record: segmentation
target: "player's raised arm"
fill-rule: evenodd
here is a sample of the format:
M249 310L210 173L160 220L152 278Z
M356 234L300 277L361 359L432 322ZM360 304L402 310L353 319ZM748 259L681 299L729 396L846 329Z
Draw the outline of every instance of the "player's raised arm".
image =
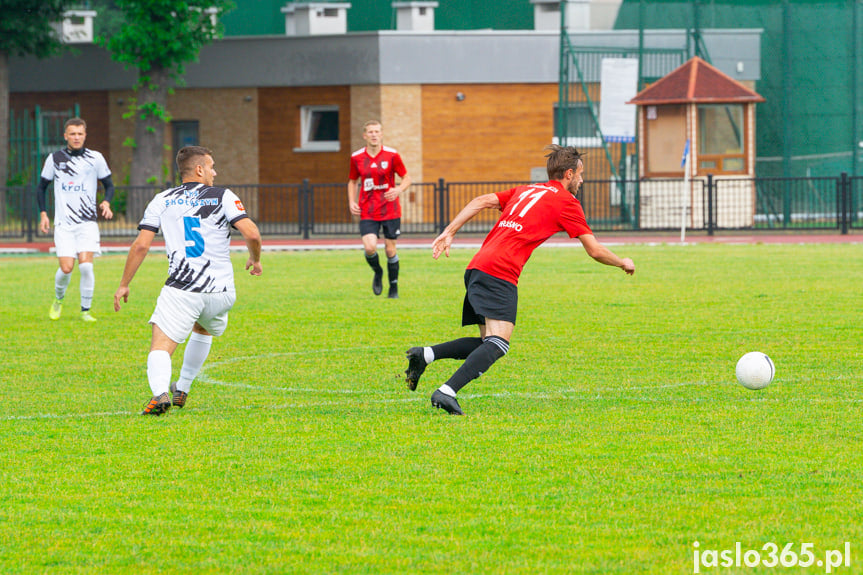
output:
M442 253L448 257L453 238L460 228L478 214L482 210L488 208L500 208L500 202L496 193L489 193L474 198L464 207L437 238L433 242L432 247L434 259L438 259Z

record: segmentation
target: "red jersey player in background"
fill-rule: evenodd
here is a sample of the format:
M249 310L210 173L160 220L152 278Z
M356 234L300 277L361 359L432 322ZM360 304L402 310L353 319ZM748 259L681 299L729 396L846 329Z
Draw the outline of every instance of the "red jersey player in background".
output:
M363 133L366 146L354 152L351 157L348 190L349 207L352 214L360 216L360 228L366 260L374 272L372 288L375 295L380 295L382 291L382 271L377 250L377 244L380 231L383 227L389 284L388 298L398 298L399 262L396 243L400 233L401 208L399 197L409 186L411 181L401 157L395 149L383 145L382 128L381 123L373 120L365 123ZM394 184L396 173L402 178L399 185Z
M587 223L576 194L583 180L584 165L580 154L574 147L548 146L547 169L550 182L519 187L476 197L462 210L433 242L433 256L436 260L443 253L448 256L454 236L461 227L483 209L497 207L503 213L468 266L464 277L466 290L463 307L462 325L479 325L480 338L466 337L428 347L412 347L406 352L409 364L405 373L409 389L415 390L420 376L432 361L446 358L466 360L455 372L431 397L431 404L452 414L463 415L455 394L469 382L486 372L495 361L507 354L516 319L518 279L533 250L554 234L562 232L579 239L589 256L600 263L621 268L626 273L632 276L636 267L631 259L618 257L596 239Z

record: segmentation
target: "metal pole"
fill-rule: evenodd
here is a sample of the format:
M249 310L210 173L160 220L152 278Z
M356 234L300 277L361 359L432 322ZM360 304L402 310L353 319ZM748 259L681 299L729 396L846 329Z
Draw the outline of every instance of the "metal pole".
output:
M841 227L841 232L844 236L848 234L848 214L850 181L847 172L842 172L839 181L839 196Z
M861 113L860 90L860 69L861 65L860 42L860 9L863 5L863 0L856 0L850 5L853 11L852 20L852 92L851 96L852 106L852 168L851 173L856 178L860 173L860 163L861 145L863 145L863 132L860 125Z
M684 174L683 185L681 197L681 220L680 243L685 242L685 235L687 224L687 218L689 203L689 195L691 195L690 178L690 160L691 156L690 147L690 140L687 139L683 160Z
M708 236L713 236L715 224L714 219L714 206L715 202L714 185L713 174L707 174L707 216Z
M617 185L620 193L620 223L626 223L629 219L629 215L627 205L627 196L626 192L627 182L630 178L630 175L627 169L627 157L628 153L627 148L627 143L623 142L621 145L621 165L619 169L620 176L617 181Z
M36 105L34 111L35 127L36 131L35 135L36 139L35 146L35 160L34 165L39 167L39 163L43 156L42 144L43 140L43 123L40 105ZM37 184L39 180L38 174L39 170L34 170L32 178L31 177L32 183Z
M638 229L640 221L640 178L641 170L640 139L637 135L636 140L635 149L636 163L635 161L634 194L633 203L634 207L633 222L633 228ZM644 8L644 0L639 0L639 6L638 55L639 59L638 86L639 93L644 87L644 19L645 15ZM639 109L636 117L636 135L640 134L640 127L642 123L642 110Z
M309 197L311 193L310 188L310 183L308 178L303 180L300 192L301 203L300 218L300 226L303 235L303 239L310 239L309 229L310 227L309 220Z
M447 188L444 179L441 177L438 181L438 185L436 190L438 214L436 219L437 233L442 233L448 223L447 218L445 197Z
M704 55L701 50L700 29L700 21L699 4L698 0L693 0L693 39L695 55L703 59L704 59Z
M28 185L20 186L20 191L24 196L21 202L25 223L27 242L31 244L34 240L34 234L36 226L33 215L39 207L33 205L35 202L36 188ZM36 216L37 220L41 216L37 212Z
M559 63L559 88L557 118L557 127L558 145L565 146L568 134L567 117L569 104L568 91L568 59L569 55L566 48L566 40L565 36L566 32L565 18L566 0L560 0L560 30Z
M791 156L793 148L792 117L792 100L791 96L792 84L791 55L792 46L791 37L791 9L789 0L783 0L783 79L782 102L783 128L783 177L788 179L792 176ZM783 205L783 219L785 228L791 223L791 182L786 179L784 184Z

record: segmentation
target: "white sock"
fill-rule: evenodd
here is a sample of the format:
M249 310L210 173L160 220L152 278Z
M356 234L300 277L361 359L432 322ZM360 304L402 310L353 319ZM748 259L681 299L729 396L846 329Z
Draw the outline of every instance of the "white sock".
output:
M449 385L445 384L444 384L440 386L439 391L440 391L444 394L451 397L456 397L456 393Z
M435 360L434 353L431 347L425 347L423 348L424 356L424 361L428 364L432 363Z
M80 281L80 286L81 306L82 310L88 310L91 308L94 290L95 280L93 262L79 263Z
M63 272L61 268L58 268L55 274L55 295L58 300L62 300L65 295L66 290L70 282L71 278L71 273L67 274Z
M182 368L176 386L177 389L186 393L190 391L191 384L200 371L204 363L207 358L212 344L213 336L200 334L193 332L190 336L185 349Z
M154 397L169 392L172 367L171 360L171 356L167 351L161 350L154 350L149 353L147 363L147 371L149 384Z

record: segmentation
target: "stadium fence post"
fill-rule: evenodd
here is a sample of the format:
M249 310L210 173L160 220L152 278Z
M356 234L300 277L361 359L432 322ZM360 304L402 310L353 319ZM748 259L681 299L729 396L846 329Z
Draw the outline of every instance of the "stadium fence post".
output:
M708 174L706 183L707 191L707 230L708 236L713 236L715 226L714 217L715 211L714 200L715 196L714 191L714 187L713 174Z
M303 239L307 240L310 239L310 230L311 226L310 221L310 212L309 207L312 191L309 179L304 179L300 190L301 204L301 211L300 216L301 220L300 225L303 232Z
M38 208L35 204L36 189L31 186L25 186L20 188L20 192L25 196L21 198L22 213L26 232L27 242L32 243L34 239L35 227L35 219L39 217Z
M445 228L448 222L447 220L446 205L446 196L448 193L447 186L444 179L440 178L435 189L436 199L436 226L437 228L436 233L440 234Z
M849 219L849 195L850 181L847 172L842 172L839 179L838 184L840 217L841 219L841 235L848 235Z

